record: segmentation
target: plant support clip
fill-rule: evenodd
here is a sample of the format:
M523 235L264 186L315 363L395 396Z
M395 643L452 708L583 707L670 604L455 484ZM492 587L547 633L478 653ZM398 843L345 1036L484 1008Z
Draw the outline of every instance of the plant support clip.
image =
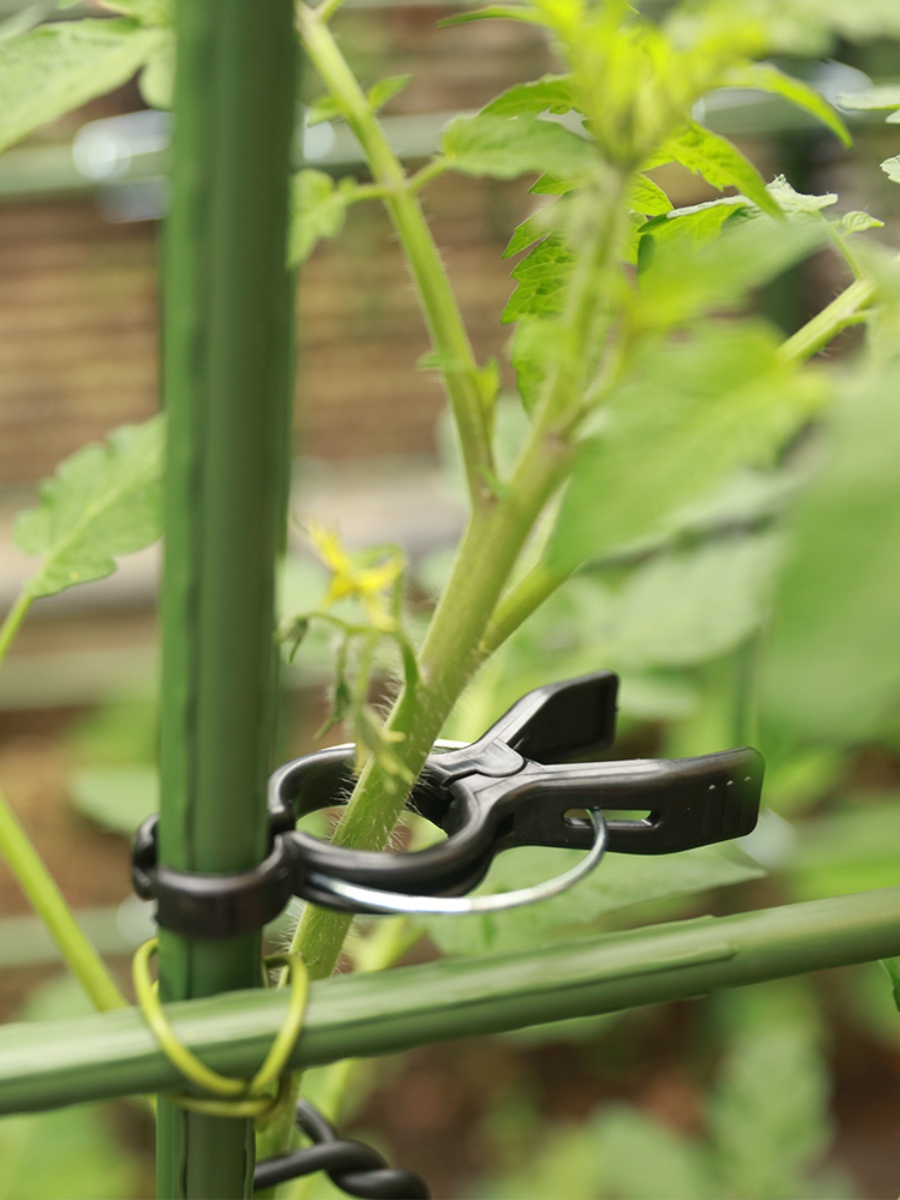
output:
M337 746L294 760L274 772L268 789L272 851L256 870L232 875L206 876L173 871L156 863L156 817L142 824L135 843L134 880L139 895L157 898L159 925L197 936L227 936L254 928L277 916L292 894L322 906L350 912L464 912L496 910L542 898L571 885L607 853L664 854L745 836L756 826L764 765L757 751L744 747L694 758L667 760L577 761L605 750L614 740L618 678L607 671L536 689L522 698L479 739L470 745L443 744L429 757L406 806L449 835L439 845L408 853L358 851L329 844L295 828L297 821L316 810L345 803L353 786L354 747ZM578 866L553 880L509 893L463 898L484 879L497 853L522 845L583 849L589 852Z

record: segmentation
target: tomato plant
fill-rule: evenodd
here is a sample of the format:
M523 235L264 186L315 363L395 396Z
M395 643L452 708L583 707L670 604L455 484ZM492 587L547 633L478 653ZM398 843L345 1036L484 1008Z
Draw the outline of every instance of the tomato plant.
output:
M666 716L683 701L686 669L729 655L722 678L709 677L713 732L688 724L683 740L741 740L761 728L780 784L821 739L894 738L900 669L875 636L847 625L849 611L873 611L879 633L896 612L900 507L891 474L897 439L892 407L898 278L890 253L864 236L882 223L865 212L840 212L835 195L803 195L783 175L767 182L738 146L703 123L701 102L730 88L763 93L797 109L848 145L846 122L817 90L771 60L820 48L851 19L836 6L734 5L723 0L656 6L536 0L457 15L452 22L520 21L542 30L558 62L557 72L510 87L479 111L452 119L431 159L409 170L390 147L378 116L407 80L357 81L332 30L340 3L296 7L296 31L321 91L306 121L346 121L366 158L366 179L302 168L291 179L290 265L300 265L320 240L337 237L356 205L383 204L402 248L432 345L423 366L442 382L468 506L465 528L433 607L410 602L409 567L395 548L348 552L334 529L311 527L310 540L330 579L320 601L272 626L272 588L242 591L258 648L278 643L301 657L311 629L333 633L336 669L330 725L343 721L358 749L358 778L333 840L348 850L383 850L432 747L467 693L493 716L513 677L548 674L547 662L619 667L631 712ZM198 390L189 339L229 250L204 244L193 258L178 188L210 189L198 116L203 83L175 70L179 37L212 38L202 0L183 0L176 15L166 0L119 0L106 6L120 15L28 28L0 44L1 145L8 145L40 124L140 72L149 103L175 106L193 154L176 173L167 273L170 307L185 330L167 351L167 397ZM164 424L159 417L69 458L16 528L18 546L41 560L0 631L2 658L35 600L112 572L116 560L160 536ZM265 463L288 453L282 412L261 433L248 400L252 362L274 373L284 391L285 259L260 283L275 242L240 224L257 196L272 196L271 227L278 228L277 148L257 136L262 82L245 112L223 90L221 125L256 165L217 181L234 189L212 222L241 258L213 333L198 411L237 396L230 436ZM535 209L509 236L513 291L498 321L509 328L508 362L479 361L426 216L427 192L446 173L528 182ZM753 878L759 867L717 851L639 870L608 865L573 910L560 900L491 931L474 923L428 929L444 949L532 948L559 926L580 928L622 904ZM169 506L186 512L196 492L228 515L238 548L256 540L270 568L279 543L268 492L252 520L216 472L204 477L199 419L171 408ZM0 840L7 859L97 1008L125 1003L6 807L0 809ZM756 294L817 253L837 255L851 279L844 291L788 336L757 312ZM331 975L345 946L351 917L308 904L290 940L315 980ZM189 523L169 525L221 587L245 587L224 524L209 549ZM172 664L164 670L163 781L184 772L184 700ZM233 339L248 298L271 304L272 344L246 352ZM815 356L852 324L868 327L853 370L826 370ZM427 929L410 919L374 935L368 953L385 968ZM677 208L665 190L673 168L701 177L713 198ZM238 637L226 667L259 690L257 715L268 710L258 672ZM843 109L900 110L900 93L887 89L842 99ZM259 947L250 945L212 991L242 984ZM190 586L170 587L166 627L190 609ZM832 466L817 476L814 451L823 427L835 441ZM258 793L266 738L240 764ZM896 17L859 5L862 21L895 33ZM270 1152L288 1139L284 1120L261 1135ZM197 961L163 941L186 980ZM235 30L267 26L236 3ZM758 647L774 594L778 598L766 655ZM246 842L261 853L260 829L246 818ZM843 659L821 661L822 641L841 646ZM280 103L293 91L289 69L281 63ZM372 699L375 681L391 702L383 716ZM183 800L185 829L203 813ZM167 1000L194 994L170 983ZM222 790L217 767L202 786ZM289 135L288 108L274 124ZM172 483L175 459L188 482ZM780 530L793 521L788 549Z

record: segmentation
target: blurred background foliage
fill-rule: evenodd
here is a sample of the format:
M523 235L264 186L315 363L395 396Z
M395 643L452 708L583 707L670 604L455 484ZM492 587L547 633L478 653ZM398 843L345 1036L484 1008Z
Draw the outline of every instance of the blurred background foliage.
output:
M385 936L408 938L411 956L496 953L643 923L900 885L900 366L896 357L900 277L884 256L885 300L865 368L852 330L830 350L826 367L840 398L828 419L804 432L777 468L733 477L712 502L682 511L664 538L587 568L537 613L488 664L453 718L447 737L473 738L528 688L603 667L622 675L618 756L695 754L752 741L767 757L766 808L758 830L741 844L654 860L614 858L576 891L524 912L385 930L363 922L348 952L361 970L374 965ZM347 1063L309 1073L309 1092L341 1126L427 1176L437 1194L495 1200L688 1200L895 1196L900 1182L900 1024L882 968L868 967L422 1052L374 1064ZM148 931L148 914L127 898L127 834L156 804L151 564L47 609L8 664L0 766L20 809L101 948L121 964ZM368 446L357 408L329 397L297 437L306 454L297 510L337 511L352 544L402 535L422 599L440 587L454 528L455 449L430 400L412 410L389 382L402 370L418 403L425 381L409 372L419 350L403 315L384 307L385 276L358 267L370 259L390 273L383 227L367 218L348 227L346 242L321 247L308 265L300 301L339 312L333 328L302 322L301 387L316 405L317 371L330 372L336 393L363 394L391 433ZM133 266L156 236L152 170L89 183L38 171L86 124L142 105L132 83L108 102L61 121L0 160L0 224L13 232L36 210L40 228L14 269L41 284L20 294L33 306L42 355L86 376L85 390L68 393L72 414L92 394L91 426L70 418L71 444L147 407L153 376L98 371L115 330L67 339L65 318L40 326L40 302L68 272L75 296L129 243ZM478 104L511 81L535 75L547 48L480 25L478 54L460 65L455 32L433 32L445 9L423 5L349 7L344 37L365 78L426 66L431 91L407 92L386 111L425 145L450 109ZM0 1198L139 1197L153 1192L149 1125L139 1107L120 1105L0 1121ZM893 128L859 118L851 154L773 104L724 103L718 120L769 176L783 171L800 193L840 193L842 211L864 207L887 223L874 244L889 248L900 236L896 190L877 164L899 150ZM900 78L900 19L893 0L754 2L771 20L786 23L795 52L782 65L834 94ZM498 253L521 212L510 191L451 181L433 202L451 269L474 299L510 290ZM5 1017L31 1021L81 1011L75 988L56 980L52 951L4 877L0 941ZM7 429L18 438L0 487L3 513L11 513L65 446L40 434L50 403L34 412L12 355L0 380ZM283 756L305 752L324 715L331 650L327 631L313 630L285 680ZM760 291L757 306L789 332L834 296L843 279L821 254ZM314 606L325 572L302 551L299 534L284 575L284 612ZM102 304L134 302L130 356L152 356L152 324L139 304L151 268L135 292L121 271L106 278ZM503 856L486 887L499 888L557 871L566 852L519 851ZM97 212L113 245L79 275L61 252ZM349 318L324 282L345 272L356 295ZM55 14L55 5L4 3L11 23ZM523 416L512 399L500 407L501 434L513 444ZM707 198L689 178L667 179L682 205ZM11 594L20 566L8 555L0 561L0 587ZM296 1196L338 1195L325 1178L299 1184Z

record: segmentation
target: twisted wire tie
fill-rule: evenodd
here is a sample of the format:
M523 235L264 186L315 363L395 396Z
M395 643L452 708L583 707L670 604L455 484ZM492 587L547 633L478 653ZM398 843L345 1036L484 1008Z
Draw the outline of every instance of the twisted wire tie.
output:
M237 1118L253 1118L264 1123L279 1109L289 1091L289 1077L286 1072L291 1053L302 1030L308 996L309 982L305 965L297 955L285 953L266 956L264 966L285 966L289 974L290 992L287 1014L261 1066L249 1081L224 1075L209 1067L180 1040L171 1025L158 996L158 984L151 979L149 965L158 948L158 938L153 938L142 944L135 954L133 962L133 980L138 1004L163 1053L186 1079L208 1094L200 1097L190 1093L169 1093L165 1098L185 1109L207 1115ZM269 1090L277 1083L275 1093Z

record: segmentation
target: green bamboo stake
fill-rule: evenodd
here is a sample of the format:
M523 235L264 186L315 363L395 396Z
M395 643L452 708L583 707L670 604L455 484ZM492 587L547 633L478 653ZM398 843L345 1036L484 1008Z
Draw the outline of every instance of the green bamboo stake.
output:
M557 1020L605 1013L703 995L714 988L746 985L900 954L900 887L717 918L709 917L553 945L529 952L466 960L448 959L421 966L339 976L313 984L303 1031L291 1061L296 1069L345 1059L393 1053L444 1040L496 1033ZM75 1103L180 1087L182 1082L135 1010L126 1009L74 1020L12 1026L0 1030L0 1114L40 1110ZM167 1014L183 1040L211 1067L226 1074L247 1075L257 1068L285 1018L288 998L284 989L254 990L172 1005Z
M265 855L267 838L265 795L274 712L274 563L283 538L289 453L292 287L286 264L288 188L296 77L292 0L177 0L178 60L172 201L164 242L164 398L169 417L163 629L160 860L175 869L211 873L250 869ZM159 1110L158 1197L227 1200L248 1195L254 1158L252 1122L199 1116L162 1103ZM161 997L168 1002L255 986L260 980L259 935L219 941L190 939L163 932L160 951Z

